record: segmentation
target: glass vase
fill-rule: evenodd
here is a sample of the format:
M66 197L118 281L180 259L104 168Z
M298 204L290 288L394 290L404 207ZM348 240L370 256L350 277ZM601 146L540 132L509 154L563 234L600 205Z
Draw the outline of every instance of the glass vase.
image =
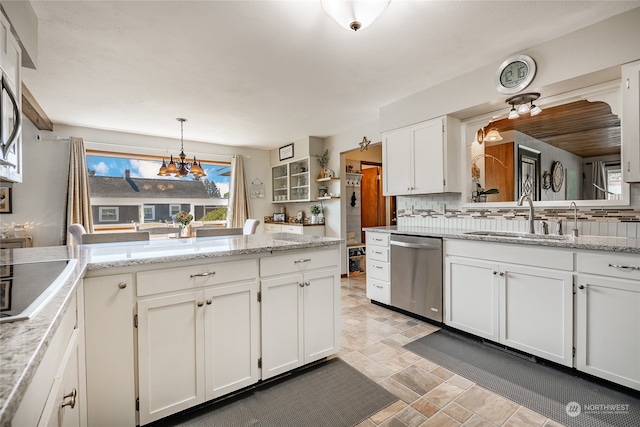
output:
M188 225L181 225L180 224L179 229L180 227L179 238L186 238L190 237L190 226Z

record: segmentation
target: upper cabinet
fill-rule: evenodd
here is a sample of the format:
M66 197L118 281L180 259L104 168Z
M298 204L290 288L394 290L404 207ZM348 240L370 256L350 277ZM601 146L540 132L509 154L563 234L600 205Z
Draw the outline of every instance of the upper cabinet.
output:
M452 117L445 116L392 131L383 134L383 163L385 167L383 171L383 192L385 196L424 194L450 192L461 192L458 167L460 152L459 147L460 143L459 139L460 121Z
M622 127L621 131L622 143L621 157L623 181L630 183L640 183L640 61L622 65L622 85L621 89L622 103Z
M321 196L317 179L321 169L317 157L323 153L323 142L320 138L306 137L292 143L271 151L272 177L272 199L274 203L297 202L308 202Z
M0 181L22 182L22 156L21 123L22 119L21 110L21 82L20 77L21 55L21 49L16 39L12 34L10 24L4 15L0 13L0 56L1 84L0 111L1 128L0 137L1 141L0 158Z

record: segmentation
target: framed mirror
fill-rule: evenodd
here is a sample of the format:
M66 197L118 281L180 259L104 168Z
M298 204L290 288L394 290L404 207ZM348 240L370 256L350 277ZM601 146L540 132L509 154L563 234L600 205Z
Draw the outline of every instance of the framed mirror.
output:
M620 161L621 151L621 122L619 114L619 82L611 82L546 99L542 98L535 103L544 109L540 114L533 116L525 114L515 119L507 119L508 107L494 115L489 114L464 121L464 131L468 162L465 179L468 184L463 199L465 207L475 207L479 204L513 206L521 194L528 193L539 206L564 206L573 201L582 206L623 206L629 204L629 186L622 181ZM500 134L502 140L492 141L481 137L494 130ZM489 194L483 198L473 197L480 191Z

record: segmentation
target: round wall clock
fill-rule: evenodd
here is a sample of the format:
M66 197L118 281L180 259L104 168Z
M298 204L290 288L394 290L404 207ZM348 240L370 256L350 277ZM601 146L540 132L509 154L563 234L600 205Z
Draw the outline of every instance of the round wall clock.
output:
M551 181L551 186L553 191L556 192L560 191L563 183L564 177L564 167L560 161L554 161L552 168L551 176L552 174Z
M514 55L503 62L498 69L496 75L496 87L499 92L506 94L514 94L519 92L526 88L534 79L536 71L536 66L535 62L530 56L524 55Z

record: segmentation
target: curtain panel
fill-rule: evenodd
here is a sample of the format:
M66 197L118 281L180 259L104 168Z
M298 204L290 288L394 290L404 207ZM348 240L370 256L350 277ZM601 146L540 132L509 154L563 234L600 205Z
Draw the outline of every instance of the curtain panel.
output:
M93 232L93 220L91 207L87 165L86 156L83 139L76 137L70 137L69 144L69 166L67 198L66 223L67 228L72 224L77 223L83 225L87 232ZM65 229L65 241L68 236Z
M231 177L228 210L228 227L243 227L246 220L250 218L250 210L248 200L248 188L246 185L243 157L242 155L235 155L232 160L231 165Z

